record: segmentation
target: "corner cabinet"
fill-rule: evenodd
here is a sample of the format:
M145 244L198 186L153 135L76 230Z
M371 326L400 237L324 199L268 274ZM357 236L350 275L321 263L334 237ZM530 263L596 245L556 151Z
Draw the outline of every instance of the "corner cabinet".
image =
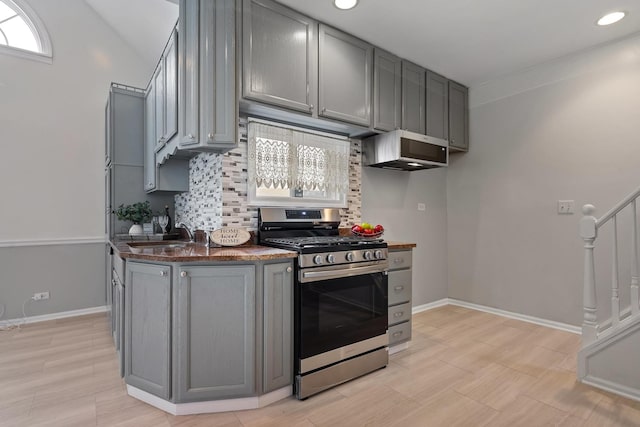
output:
M267 0L243 0L242 69L242 97L309 114L313 113L317 105L317 22L273 1Z
M374 52L374 80L373 125L374 129L384 131L391 131L400 128L401 124L402 96L402 60L397 56L376 48Z
M468 120L468 89L464 86L449 80L448 86L449 108L448 112L449 124L449 148L457 151L468 151L469 145Z
M155 265L132 262L127 262L126 266L125 295L126 304L125 319L125 379L126 383L164 399L170 399L171 392L171 266Z
M389 250L389 258L388 303L389 347L411 340L412 294L412 250Z
M351 123L368 127L371 126L371 98L373 69L373 46L348 34L322 24L319 24L319 116Z
M238 122L238 105L236 89L236 0L180 0L179 4L178 77L178 149L200 151L226 151L237 146Z
M176 379L175 402L187 402L249 396L255 393L255 267L246 265L235 266L185 266L178 269L178 284L173 294L176 302L175 345L176 360L174 375Z

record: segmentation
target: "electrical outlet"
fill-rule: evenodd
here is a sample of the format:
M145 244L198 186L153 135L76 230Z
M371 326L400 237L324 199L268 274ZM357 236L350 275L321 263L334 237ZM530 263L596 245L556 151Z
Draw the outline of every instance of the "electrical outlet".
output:
M426 209L426 205L423 203L418 203L417 207L418 211L425 211Z
M575 210L574 201L575 200L558 200L558 214L573 214Z
M47 292L35 293L33 294L32 299L36 301L41 300L46 300L50 298L50 295L48 291Z

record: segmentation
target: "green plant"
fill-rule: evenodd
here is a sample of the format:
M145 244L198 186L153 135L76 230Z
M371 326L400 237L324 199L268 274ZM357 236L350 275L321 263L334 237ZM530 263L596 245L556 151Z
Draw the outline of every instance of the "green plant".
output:
M121 204L115 212L116 215L119 220L126 220L134 222L135 224L139 224L150 221L152 217L152 212L149 201L140 202L130 205L126 205Z

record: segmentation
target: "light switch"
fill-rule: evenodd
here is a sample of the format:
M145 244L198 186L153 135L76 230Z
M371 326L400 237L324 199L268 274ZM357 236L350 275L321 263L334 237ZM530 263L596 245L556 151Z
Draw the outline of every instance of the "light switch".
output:
M575 208L574 204L574 200L558 200L558 214L574 214Z

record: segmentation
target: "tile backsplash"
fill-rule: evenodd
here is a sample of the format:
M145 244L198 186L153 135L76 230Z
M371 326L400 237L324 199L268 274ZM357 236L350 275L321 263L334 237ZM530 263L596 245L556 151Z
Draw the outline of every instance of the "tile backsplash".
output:
M258 208L247 206L247 118L240 118L239 129L239 142L237 147L224 154L210 153L200 153L191 159L189 165L189 191L175 196L175 211L176 221L183 221L196 229L210 230L228 226L243 227L252 230L257 229L257 216ZM353 139L351 143L348 208L341 210L341 227L347 227L361 220L361 177L362 159L361 140Z

